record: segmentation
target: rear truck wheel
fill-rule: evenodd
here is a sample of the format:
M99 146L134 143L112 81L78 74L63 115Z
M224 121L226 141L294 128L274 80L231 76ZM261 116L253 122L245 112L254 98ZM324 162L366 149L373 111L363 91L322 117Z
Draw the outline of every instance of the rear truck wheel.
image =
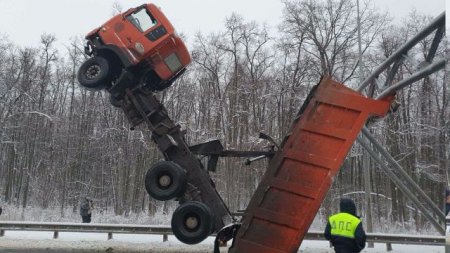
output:
M79 69L77 75L78 80L81 86L91 90L100 90L104 88L107 84L110 78L110 65L106 59L100 56L94 56L83 63Z
M171 227L174 234L178 240L184 243L189 244L196 244L202 241L208 237L212 233L213 227L213 217L209 207L204 204L200 202L194 201L189 201L184 203L177 208L173 214L171 222Z
M149 195L156 199L161 201L165 201L181 196L185 192L187 184L187 178L186 171L177 164L173 162L169 161L163 161L155 164L147 171L145 178L145 186L147 191Z

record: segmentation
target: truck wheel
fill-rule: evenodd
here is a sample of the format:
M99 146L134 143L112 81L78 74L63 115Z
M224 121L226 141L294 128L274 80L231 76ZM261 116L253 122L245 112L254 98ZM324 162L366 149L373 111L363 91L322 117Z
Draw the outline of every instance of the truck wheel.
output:
M200 202L194 201L189 201L184 203L177 208L173 214L171 222L171 227L174 234L178 240L184 243L189 244L196 244L202 241L208 237L212 233L213 227L213 217L209 208L204 204Z
M100 56L96 56L89 59L82 64L78 71L77 77L80 85L88 89L93 90L99 90L103 89L106 85L108 81L110 74L109 75L110 70L110 66L107 60Z
M163 161L157 163L150 168L147 172L145 178L145 186L147 191L149 195L158 200L162 201L166 201L180 196L185 192L187 184L187 176L185 170L181 168L178 164L170 161Z

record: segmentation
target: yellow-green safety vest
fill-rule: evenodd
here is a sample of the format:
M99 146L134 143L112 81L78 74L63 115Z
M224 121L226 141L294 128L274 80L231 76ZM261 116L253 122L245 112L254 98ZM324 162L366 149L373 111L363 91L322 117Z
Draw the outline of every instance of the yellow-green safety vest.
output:
M353 239L355 238L355 231L360 222L361 222L360 219L348 213L339 213L334 215L330 216L329 221L331 228L331 235L345 237Z

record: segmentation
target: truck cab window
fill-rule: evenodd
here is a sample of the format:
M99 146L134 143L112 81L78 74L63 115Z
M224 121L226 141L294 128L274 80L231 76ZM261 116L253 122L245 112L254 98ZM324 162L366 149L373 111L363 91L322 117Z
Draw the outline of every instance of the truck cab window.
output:
M157 20L152 17L152 16L148 14L145 8L142 9L125 17L139 30L139 31L144 32L151 28L157 24Z

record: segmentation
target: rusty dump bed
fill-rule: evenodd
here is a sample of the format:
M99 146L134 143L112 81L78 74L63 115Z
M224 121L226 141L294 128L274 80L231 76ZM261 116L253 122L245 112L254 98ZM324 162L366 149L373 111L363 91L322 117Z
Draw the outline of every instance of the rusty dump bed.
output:
M332 183L333 178L337 173L354 141L367 119L372 115L383 116L389 108L389 101L379 101L370 99L326 77L321 82L308 97L291 129L291 133L285 139L281 148L270 162L269 167L248 206L242 225L235 238L234 247L228 252L237 253L292 253L297 251L317 212Z

